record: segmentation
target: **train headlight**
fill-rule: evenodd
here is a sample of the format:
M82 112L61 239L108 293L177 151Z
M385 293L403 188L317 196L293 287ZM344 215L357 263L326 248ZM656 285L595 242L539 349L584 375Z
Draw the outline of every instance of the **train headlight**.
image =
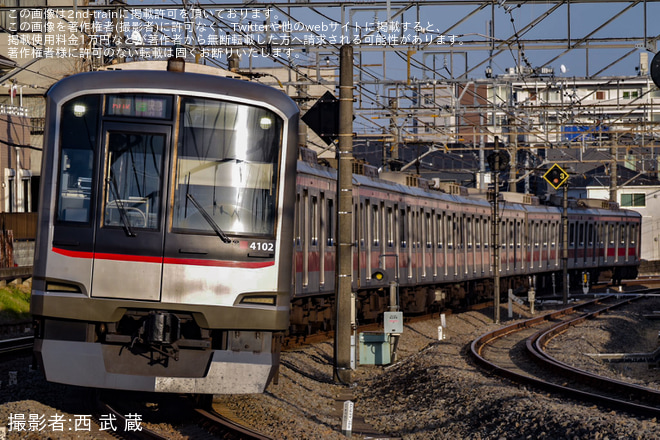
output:
M86 112L86 106L82 104L75 104L73 107L73 112L76 117L82 117Z
M273 121L270 117L265 116L261 118L259 122L260 128L266 130L271 128Z

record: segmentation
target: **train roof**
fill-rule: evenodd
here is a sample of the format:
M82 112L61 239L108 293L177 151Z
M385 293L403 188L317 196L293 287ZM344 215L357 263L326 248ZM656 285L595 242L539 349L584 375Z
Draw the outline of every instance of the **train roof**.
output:
M430 198L460 204L470 204L474 206L491 207L491 203L482 197L454 195L435 191L429 191L422 188L409 186L388 180L361 175L353 174L353 185L380 189L418 197ZM621 209L605 209L572 203L569 209L569 215L613 216L626 217L642 217L637 211ZM522 211L545 214L552 213L560 215L562 210L561 206L551 205L543 205L525 204L507 201L501 201L507 210ZM305 161L298 161L298 172L304 173L331 180L335 180L337 176L337 170L333 168L311 164Z
M483 199L450 194L437 191L430 191L417 187L408 186L392 181L357 174L353 174L353 185L375 188L399 193L416 197L426 197L453 203L457 203L470 204L476 206L490 206L489 202ZM312 165L304 161L298 161L298 171L309 174L334 180L337 176L337 171L332 168Z
M58 101L69 99L75 96L90 92L109 93L117 92L126 93L148 93L189 94L193 96L208 95L223 95L230 98L255 102L263 102L280 110L286 118L291 118L297 115L299 111L298 107L284 92L262 84L241 80L197 73L150 70L113 70L81 73L64 78L53 85L46 94L49 98Z

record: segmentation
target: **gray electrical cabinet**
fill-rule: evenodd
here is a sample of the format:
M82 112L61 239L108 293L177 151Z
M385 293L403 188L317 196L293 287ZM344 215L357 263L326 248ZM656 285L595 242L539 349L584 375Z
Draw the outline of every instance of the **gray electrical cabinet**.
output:
M384 332L387 334L399 334L399 335L403 333L403 312L389 311L391 312L384 312Z

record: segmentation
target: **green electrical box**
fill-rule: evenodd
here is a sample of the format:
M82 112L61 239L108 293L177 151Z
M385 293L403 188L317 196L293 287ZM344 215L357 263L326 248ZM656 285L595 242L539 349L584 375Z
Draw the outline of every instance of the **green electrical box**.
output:
M391 363L390 346L390 335L385 333L375 332L363 332L359 334L359 363L363 365L385 365Z

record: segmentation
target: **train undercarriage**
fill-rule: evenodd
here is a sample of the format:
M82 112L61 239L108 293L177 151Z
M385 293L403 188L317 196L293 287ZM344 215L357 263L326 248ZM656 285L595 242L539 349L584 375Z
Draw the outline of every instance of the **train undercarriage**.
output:
M470 306L492 300L494 284L492 277L455 283L399 287L394 297L389 288L365 289L354 292L357 325L382 321L382 313L389 309L395 298L398 298L398 309L409 315L418 315L448 310L464 309ZM292 299L289 334L306 335L321 331L333 331L336 320L334 302L334 294L319 294ZM562 272L557 271L531 275L521 275L502 277L500 281L500 299L505 302L510 289L514 295L526 298L530 288L534 287L536 298L561 296L563 289L561 282ZM637 277L637 267L594 268L589 270L569 270L569 289L579 289L586 285L590 287L599 282L610 282L615 285L620 284L623 279L633 279Z

